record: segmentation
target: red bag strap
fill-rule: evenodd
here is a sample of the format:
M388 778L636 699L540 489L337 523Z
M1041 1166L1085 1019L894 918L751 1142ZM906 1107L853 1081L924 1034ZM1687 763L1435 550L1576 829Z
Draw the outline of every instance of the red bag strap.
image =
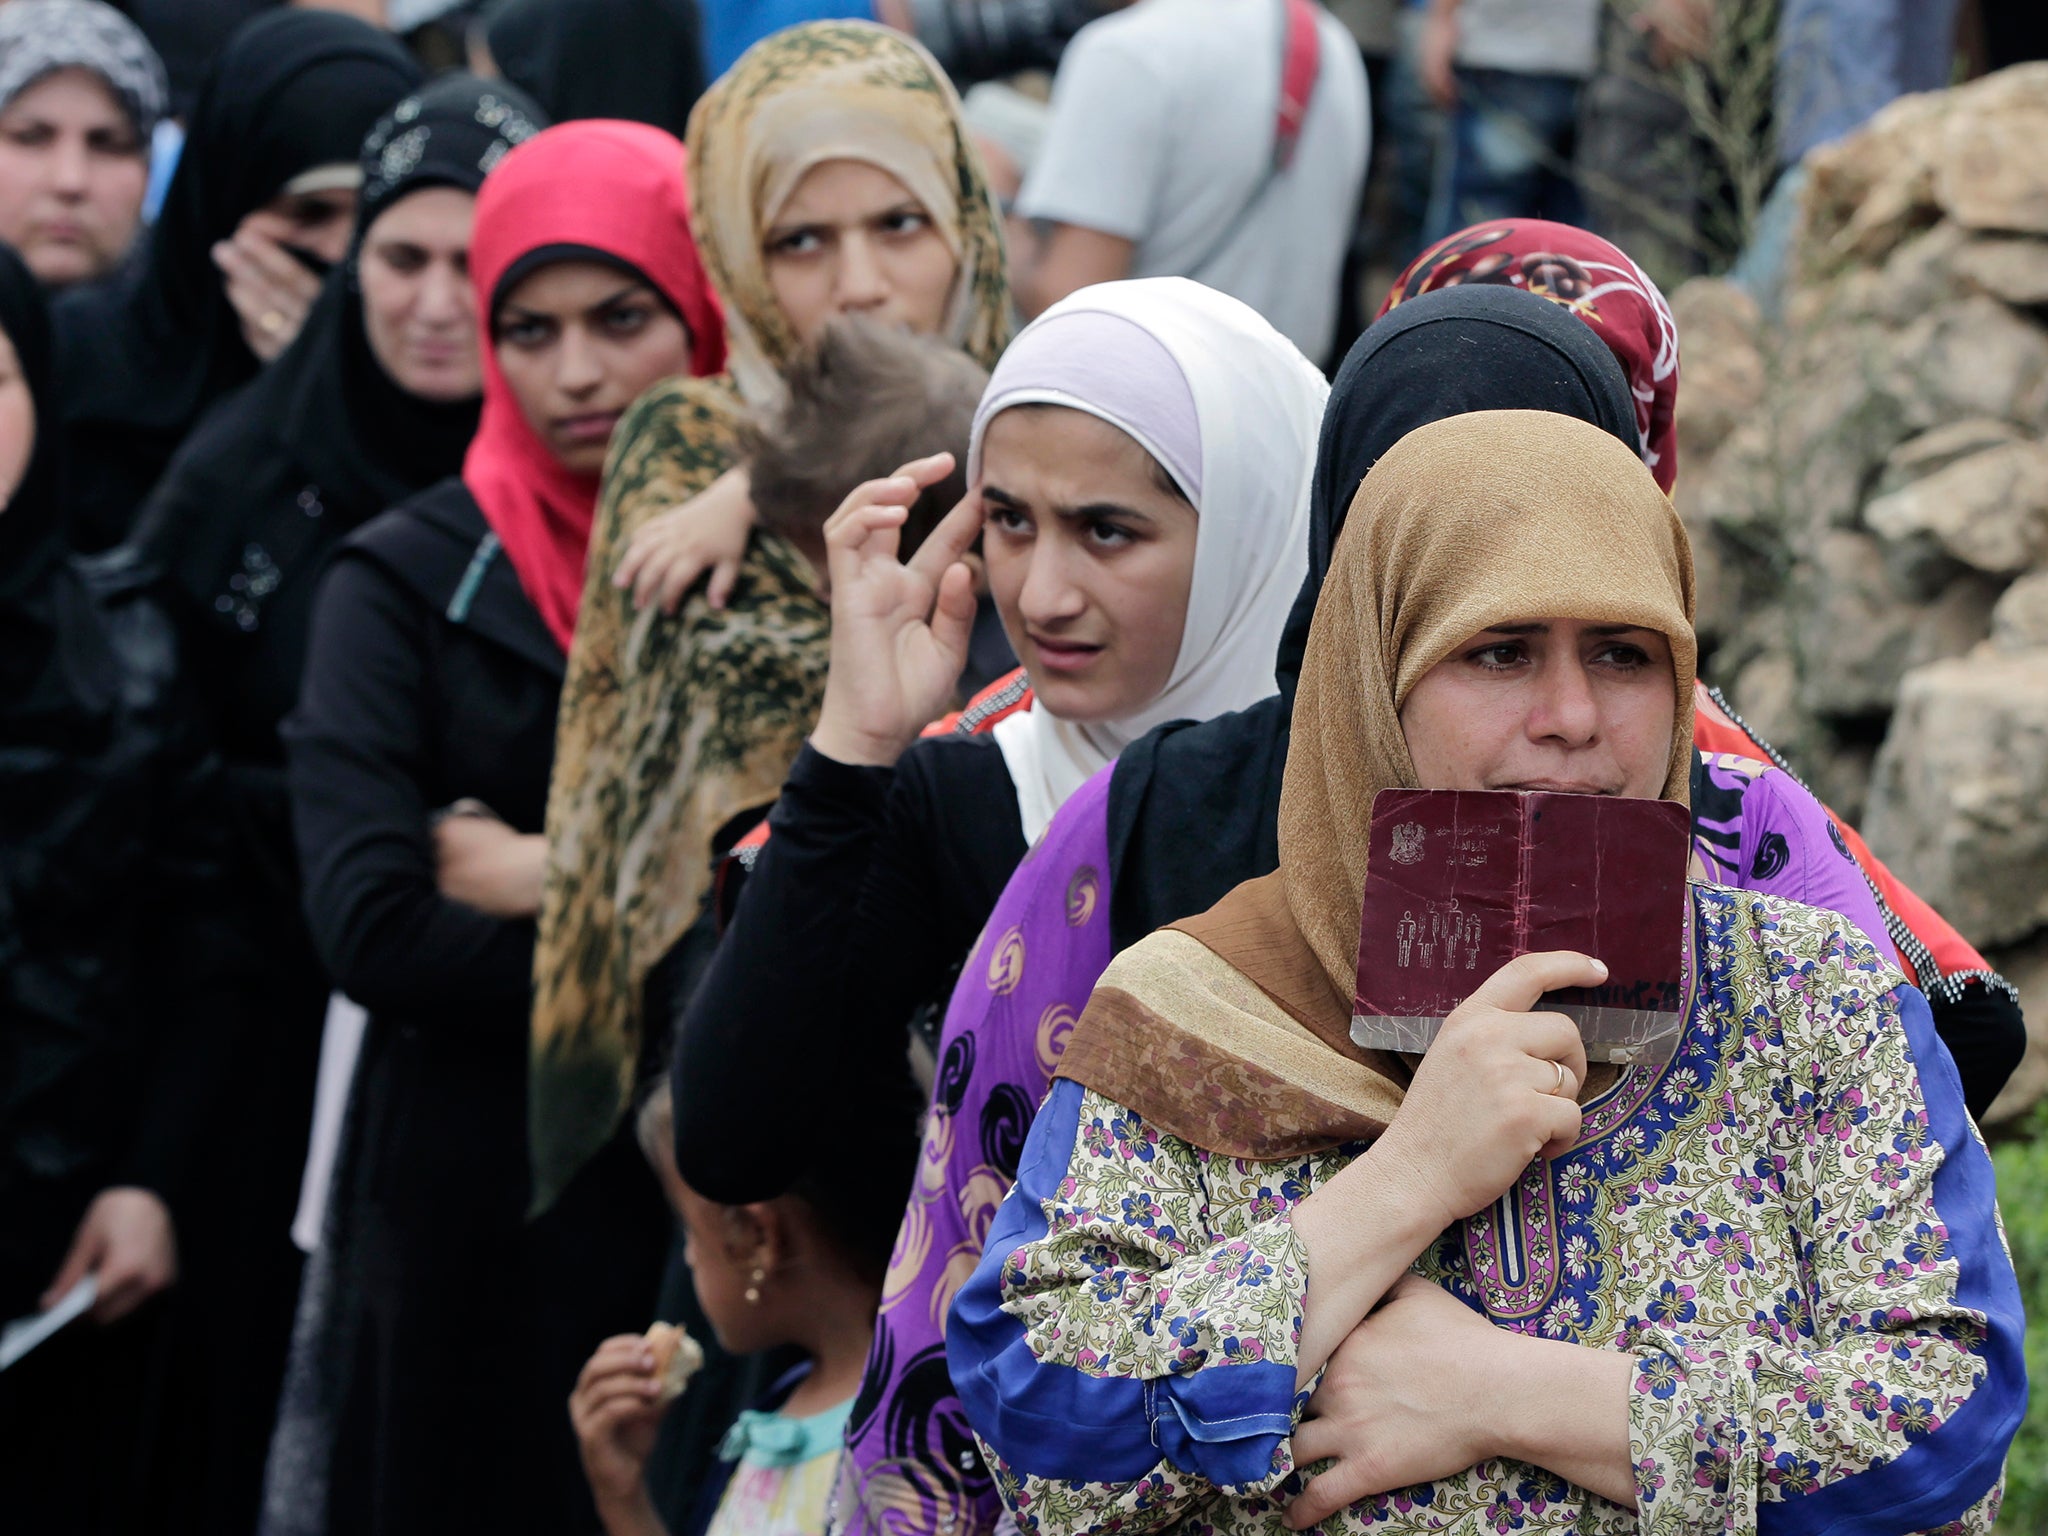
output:
M1318 23L1318 7L1310 0L1283 0L1283 42L1281 84L1275 132L1274 169L1284 171L1292 162L1319 76L1321 41Z

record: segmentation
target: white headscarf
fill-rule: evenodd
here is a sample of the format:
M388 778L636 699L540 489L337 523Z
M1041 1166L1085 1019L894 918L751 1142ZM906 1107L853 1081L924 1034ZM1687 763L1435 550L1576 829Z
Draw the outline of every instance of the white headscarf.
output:
M1274 665L1281 629L1306 572L1309 493L1327 382L1295 346L1245 304L1187 279L1168 277L1104 283L1078 291L1046 311L1015 340L996 368L973 424L968 466L969 483L980 484L982 443L990 420L1013 405L1052 404L1085 411L1128 433L1174 477L1198 513L1197 540L1186 621L1176 660L1164 691L1130 717L1086 723L1065 721L1038 705L1000 721L993 733L1014 782L1027 843L1035 842L1061 804L1130 743L1170 719L1205 719L1249 706L1276 691Z

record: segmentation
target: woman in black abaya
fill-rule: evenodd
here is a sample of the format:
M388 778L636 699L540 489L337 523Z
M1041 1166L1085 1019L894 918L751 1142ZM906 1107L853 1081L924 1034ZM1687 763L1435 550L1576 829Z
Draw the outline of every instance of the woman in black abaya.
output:
M295 335L317 283L312 276L340 254L353 218L354 164L363 136L422 76L418 65L391 36L363 22L332 12L286 9L262 16L238 31L223 50L193 113L177 172L147 246L117 280L60 299L54 314L61 410L72 474L68 501L72 542L93 551L121 541L139 507L194 424L214 401L251 377Z
M612 424L656 380L716 374L725 353L720 313L690 237L681 143L644 124L586 122L558 125L510 153L479 194L470 273L486 335L482 420L459 476L375 519L340 546L320 582L299 705L284 729L308 914L335 977L370 1013L320 1253L309 1273L299 1343L272 1453L263 1531L341 1536L590 1531L597 1525L564 1404L597 1341L650 1320L673 1222L631 1137L616 1136L555 1207L528 1223L527 1038L557 697L583 585L585 548Z
M326 284L295 343L260 377L220 400L179 452L146 505L125 560L147 574L178 635L194 726L218 758L229 789L213 811L233 875L229 934L237 987L215 1018L218 1092L235 1113L209 1129L199 1155L209 1175L186 1235L196 1285L178 1299L181 1343L241 1352L234 1373L247 1398L231 1441L238 1530L251 1524L299 1279L288 1230L298 1195L329 981L304 923L278 726L296 702L308 641L313 589L328 552L363 523L459 469L478 417L477 331L466 266L474 193L504 153L538 129L537 108L503 85L454 76L399 104L362 145L362 231Z
M75 565L64 544L62 443L53 429L49 322L39 282L11 249L0 245L0 1213L0 1319L37 1310L89 1275L99 1284L93 1313L0 1375L0 1477L8 1530L78 1533L177 1528L177 1517L141 1463L151 1406L147 1361L159 1334L161 1306L134 1314L177 1277L195 1134L207 1114L212 1019L228 977L223 863L203 807L216 782L176 694L175 638L143 589L123 571Z
M506 85L456 74L407 99L377 125L363 145L360 231L344 264L328 279L298 339L268 370L219 402L180 450L141 513L134 542L147 564L162 572L163 602L178 625L195 694L231 777L255 956L274 980L262 990L292 1017L296 1079L309 1068L327 988L302 917L278 726L297 700L315 581L329 550L370 518L458 471L477 424L480 399L476 320L466 271L475 192L498 159L544 125L536 106Z

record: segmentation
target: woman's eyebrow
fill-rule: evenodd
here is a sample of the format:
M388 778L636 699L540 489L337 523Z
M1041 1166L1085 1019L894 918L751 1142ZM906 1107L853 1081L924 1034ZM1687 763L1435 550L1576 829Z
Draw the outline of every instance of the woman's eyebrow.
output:
M1107 518L1113 518L1150 525L1155 521L1153 515L1139 508L1113 502L1102 501L1076 505L1052 505L1047 510L1054 517L1068 521L1092 521ZM984 501L999 504L1007 509L1021 511L1030 509L1030 502L991 484L984 484L980 492Z
M1543 621L1489 626L1480 633L1513 636L1541 635L1549 633L1551 626ZM1621 623L1622 624L1588 625L1585 632L1590 635L1606 637L1635 633L1655 633L1649 626Z
M1052 509L1053 515L1064 520L1079 521L1112 518L1149 524L1154 521L1151 514L1137 507L1103 501L1073 506L1055 505Z
M774 223L763 232L762 238L763 244L772 244L793 234L810 230L828 227L822 221L809 219L799 219Z
M629 283L602 299L586 307L586 313L595 314L631 298L644 294L652 295L654 291L650 284L635 281Z

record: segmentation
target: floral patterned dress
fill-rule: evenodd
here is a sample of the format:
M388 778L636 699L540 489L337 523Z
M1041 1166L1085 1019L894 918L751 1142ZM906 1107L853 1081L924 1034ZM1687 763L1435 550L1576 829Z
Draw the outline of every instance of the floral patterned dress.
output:
M1325 1532L1884 1532L1988 1530L1998 1508L2004 1453L2025 1406L2021 1308L1996 1209L1992 1170L1920 997L1866 939L1831 914L1751 893L1694 887L1691 1002L1680 1052L1664 1069L1633 1068L1586 1105L1582 1138L1565 1157L1535 1164L1494 1206L1444 1233L1415 1267L1500 1327L1635 1356L1630 1417L1638 1509L1621 1508L1531 1465L1502 1460L1356 1504L1323 1524ZM961 1291L947 1336L953 1377L1023 1531L1274 1533L1299 1482L1289 1438L1311 1393L1294 1388L1307 1265L1288 1213L1361 1150L1348 1145L1277 1164L1222 1158L1162 1132L1079 1082L1059 1080L1040 1113L980 1268Z

